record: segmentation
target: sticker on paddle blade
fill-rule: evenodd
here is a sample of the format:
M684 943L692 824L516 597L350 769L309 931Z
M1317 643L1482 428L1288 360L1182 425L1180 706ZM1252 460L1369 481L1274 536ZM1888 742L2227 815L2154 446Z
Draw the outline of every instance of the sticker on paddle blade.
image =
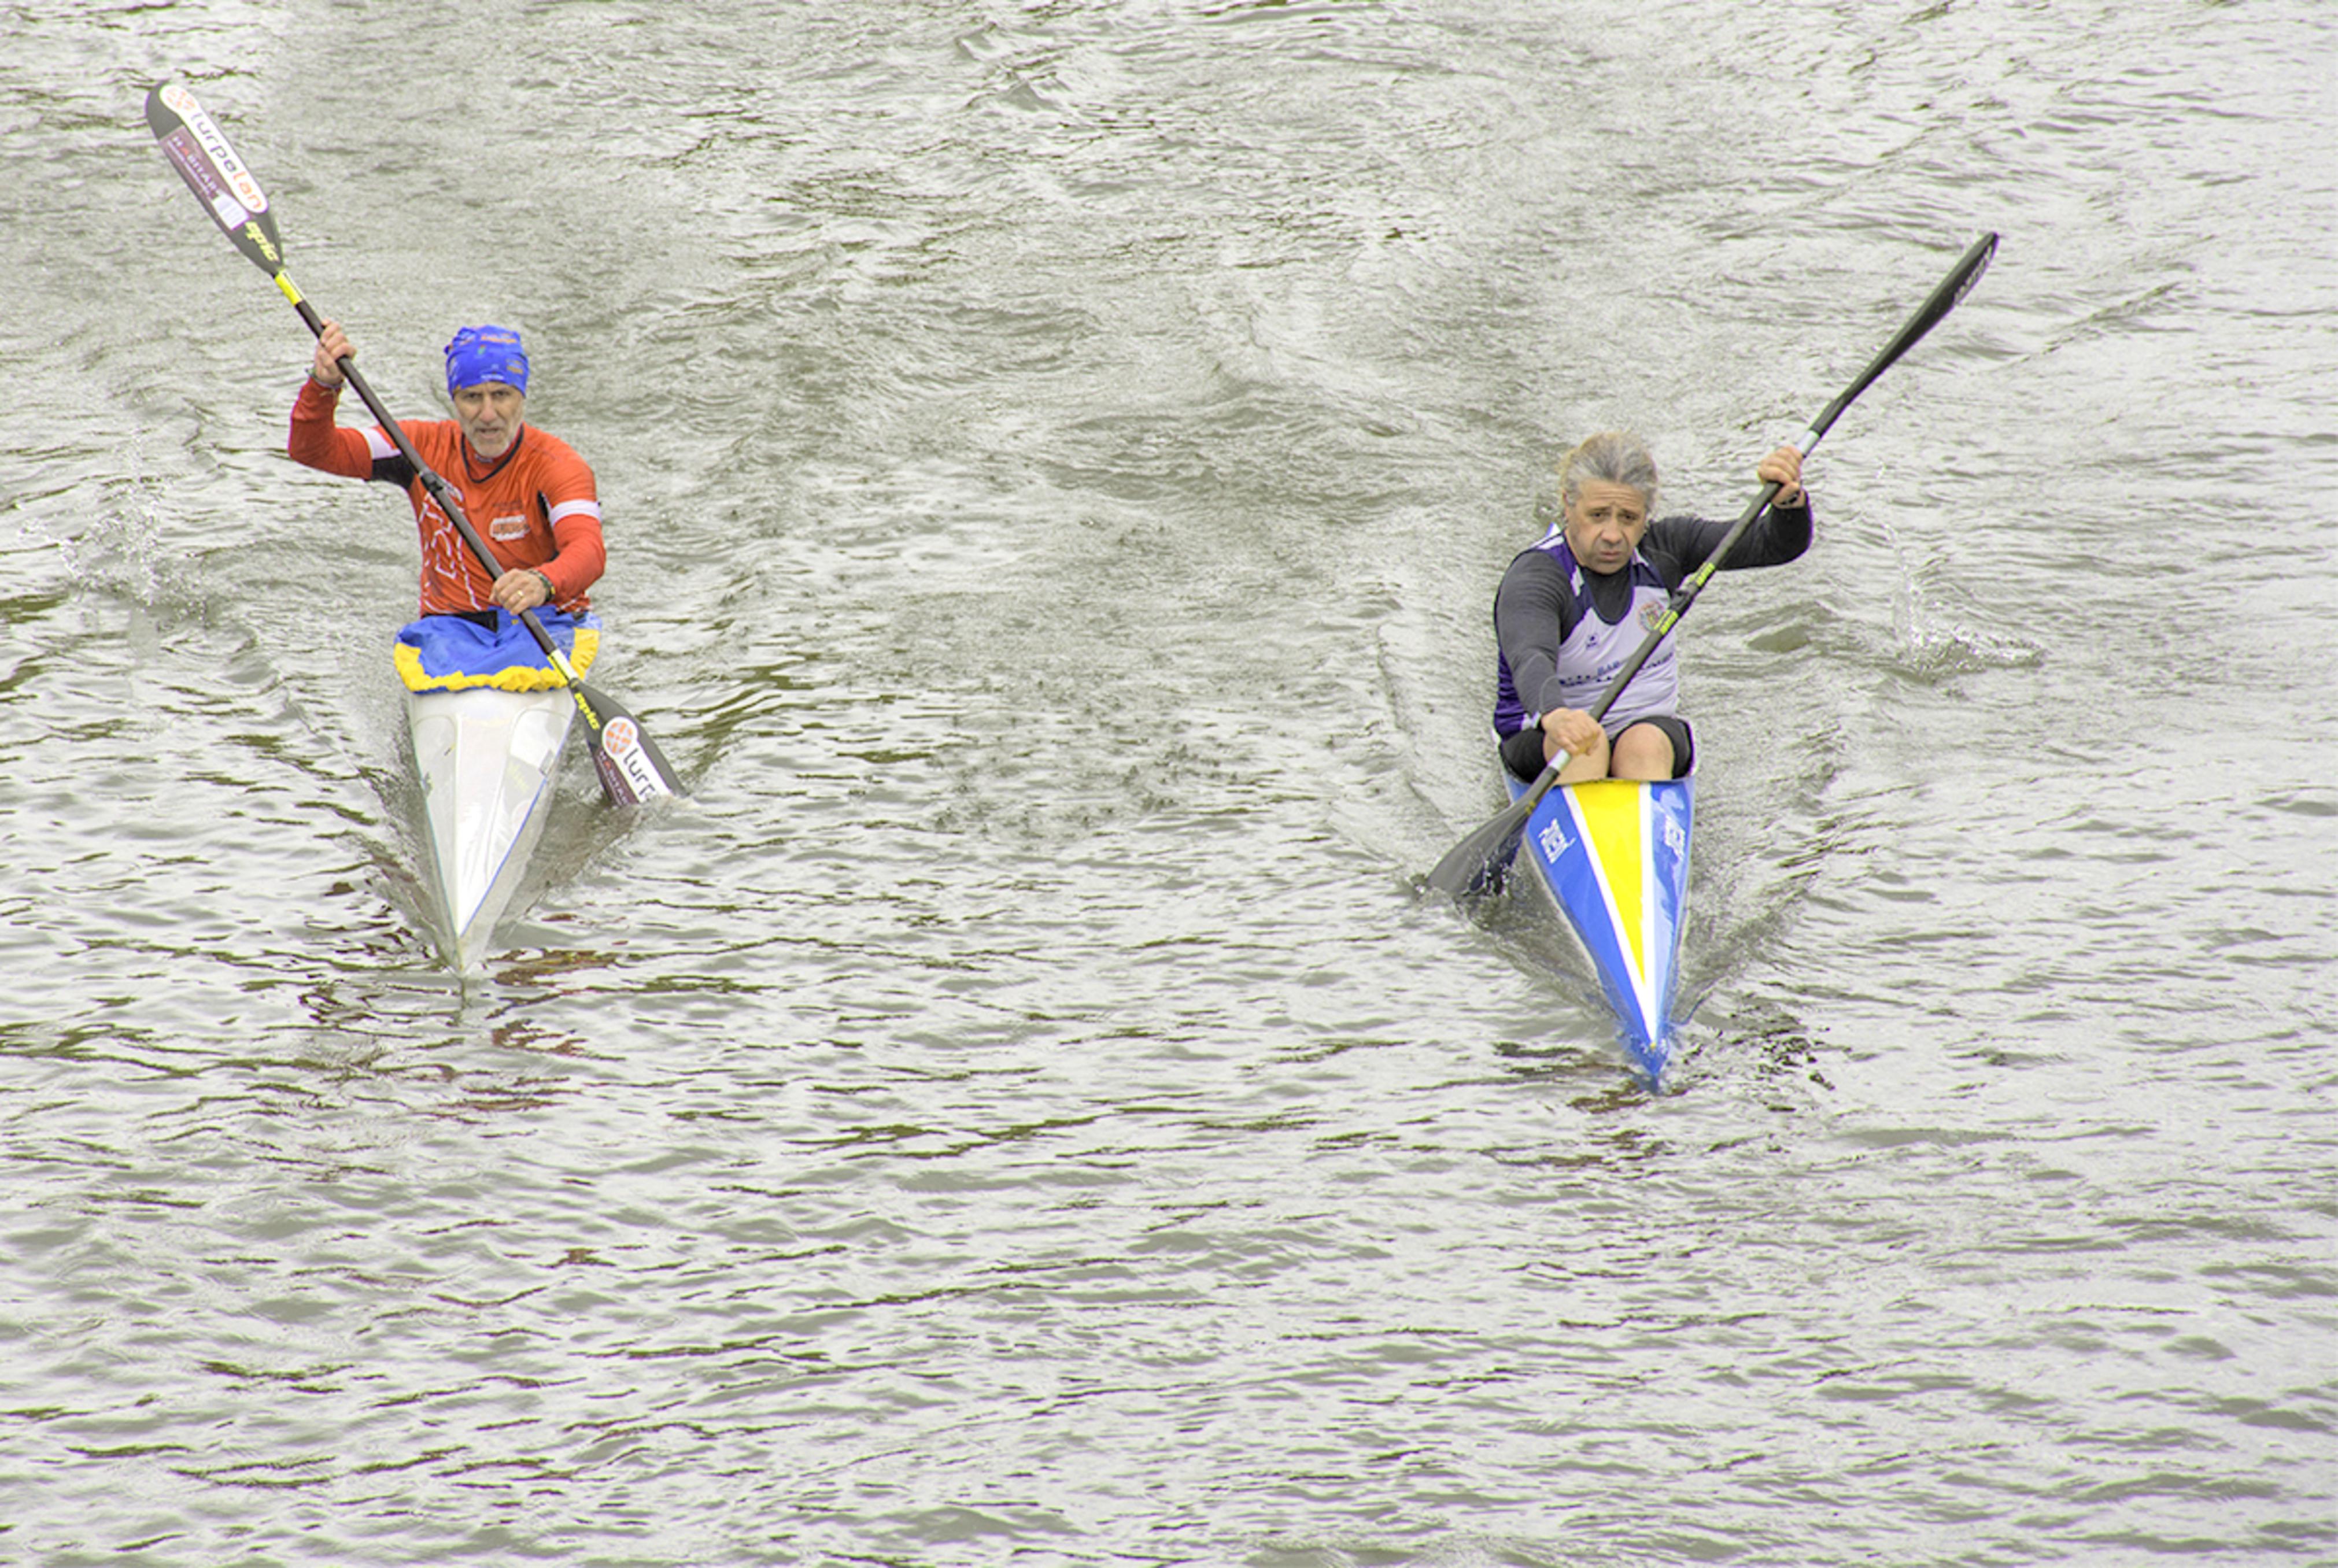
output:
M232 230L268 210L268 201L257 181L209 115L184 87L175 83L162 86L158 94L164 105L180 118L182 126L163 140L165 151L188 182L213 211L222 229Z
M594 759L612 796L634 802L671 793L647 740L632 717L619 713L610 719L601 732L601 745Z
M283 260L268 201L257 180L195 98L181 83L169 83L150 91L145 113L161 149L218 226L248 258L280 277Z

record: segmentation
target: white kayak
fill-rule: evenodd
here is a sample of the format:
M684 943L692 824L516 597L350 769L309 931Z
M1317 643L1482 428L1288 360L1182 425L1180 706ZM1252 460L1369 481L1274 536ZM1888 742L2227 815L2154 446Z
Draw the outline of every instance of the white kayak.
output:
M566 689L521 692L485 688L407 693L409 726L424 804L443 951L457 971L474 971L483 965L497 923L520 883L549 813L556 772L577 707Z

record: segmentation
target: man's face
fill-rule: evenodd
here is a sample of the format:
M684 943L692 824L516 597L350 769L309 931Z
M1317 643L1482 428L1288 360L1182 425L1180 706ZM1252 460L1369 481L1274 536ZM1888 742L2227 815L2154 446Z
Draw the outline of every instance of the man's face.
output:
M497 381L456 389L450 397L457 421L474 451L485 460L501 456L516 438L523 422L526 396L516 387Z
M1620 571L1628 564L1648 524L1647 498L1634 486L1596 480L1585 480L1577 497L1565 505L1565 537L1577 562L1586 569L1602 574Z

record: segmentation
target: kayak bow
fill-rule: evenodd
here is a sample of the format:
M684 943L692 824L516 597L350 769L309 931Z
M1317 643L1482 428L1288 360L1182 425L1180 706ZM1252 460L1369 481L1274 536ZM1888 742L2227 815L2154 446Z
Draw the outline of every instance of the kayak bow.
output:
M575 713L575 704L562 689L516 691L483 688L406 693L408 720L428 838L445 959L460 973L480 968L502 916L517 889L550 813L556 774Z
M1693 815L1693 781L1686 779L1657 782L1606 779L1549 789L1531 808L1522 834L1536 884L1548 897L1594 968L1619 1023L1619 1038L1635 1069L1655 1091L1663 1089L1676 1022L1673 1014L1684 929ZM1513 799L1523 797L1530 787L1513 778L1507 779Z

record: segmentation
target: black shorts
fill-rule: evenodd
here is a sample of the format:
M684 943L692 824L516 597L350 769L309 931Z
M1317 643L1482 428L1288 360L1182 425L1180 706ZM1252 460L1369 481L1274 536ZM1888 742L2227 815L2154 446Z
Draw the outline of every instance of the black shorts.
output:
M1546 765L1539 726L1531 726L1503 739L1499 746L1503 762L1511 774L1523 782L1531 782L1539 777ZM1695 758L1693 730L1685 720L1676 716L1650 716L1635 722L1655 726L1665 734L1672 743L1675 760L1674 779L1684 778L1692 770Z

